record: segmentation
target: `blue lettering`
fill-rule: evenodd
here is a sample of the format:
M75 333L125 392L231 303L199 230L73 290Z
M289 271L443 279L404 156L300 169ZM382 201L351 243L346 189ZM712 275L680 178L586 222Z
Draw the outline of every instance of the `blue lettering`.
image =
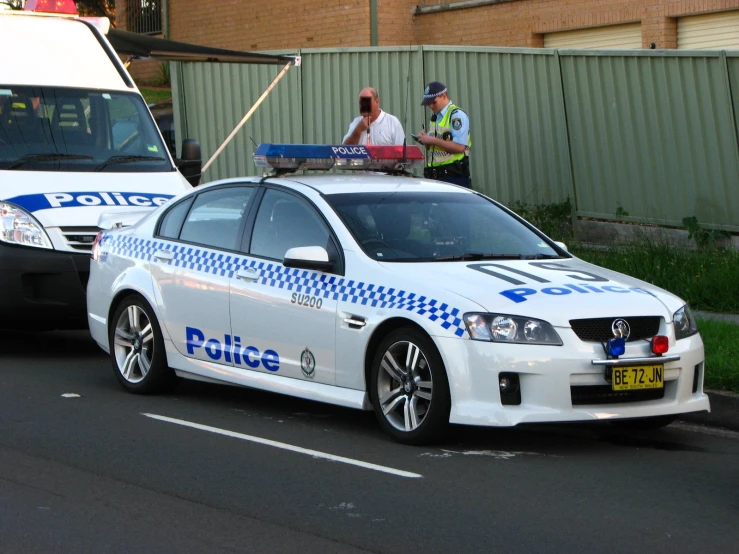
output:
M581 293L588 293L588 291L576 285L572 284L565 284L565 286L570 288L575 291Z
M526 301L525 296L531 295L536 293L537 291L533 289L529 288L518 288L514 289L508 289L499 293L504 296L517 303Z
M232 362L231 355L231 337L228 333L225 336L225 348L223 349L224 353L224 358L226 362L230 363Z
M598 293L603 293L604 291L594 286L590 285L583 285L583 287Z
M243 364L253 369L257 369L261 365L270 372L278 372L280 364L280 356L275 350L267 349L262 354L256 346L241 347L241 337L225 334L223 343L214 337L206 341L203 331L186 325L186 347L188 355L194 355L197 348L204 348L205 352L210 359L218 362L222 357L224 362L229 363L233 362L237 365Z
M562 295L571 294L572 291L570 289L559 287L546 287L541 290L543 293L551 295Z
M207 341L205 346L205 350L207 354L211 359L215 360L219 360L221 356L222 347L220 342L216 339L211 339Z
M630 291L621 287L615 286L602 286L601 288L604 290L611 292L620 293L626 293L630 292Z
M195 348L199 348L202 347L204 340L204 334L198 329L190 327L186 327L186 338L187 350L188 354L193 355Z
M259 365L260 352L256 347L252 346L248 346L244 348L242 353L243 361L246 365L252 368L257 368ZM255 354L256 360L251 360L251 354Z
M275 351L271 350L265 350L262 357L262 363L265 368L269 371L276 372L279 368L279 355Z
M242 364L241 363L240 350L241 350L240 337L235 336L234 339L234 346L233 350L234 354L234 363L238 365Z

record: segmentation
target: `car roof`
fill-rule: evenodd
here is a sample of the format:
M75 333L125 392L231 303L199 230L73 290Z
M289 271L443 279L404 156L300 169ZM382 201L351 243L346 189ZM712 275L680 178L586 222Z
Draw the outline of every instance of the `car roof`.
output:
M302 174L290 174L272 177L268 177L265 181L288 185L293 184L300 184L310 187L324 195L377 192L420 192L461 193L474 194L469 189L446 183L411 176L393 175L371 172L357 172L331 173L317 172Z

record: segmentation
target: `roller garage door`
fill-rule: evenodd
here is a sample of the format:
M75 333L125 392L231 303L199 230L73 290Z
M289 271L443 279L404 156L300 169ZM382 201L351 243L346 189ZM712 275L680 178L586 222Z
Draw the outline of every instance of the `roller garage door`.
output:
M544 36L544 48L572 49L642 49L641 23L628 24L550 33Z
M739 50L739 11L733 11L686 17L678 19L677 30L677 49L707 50L714 49Z

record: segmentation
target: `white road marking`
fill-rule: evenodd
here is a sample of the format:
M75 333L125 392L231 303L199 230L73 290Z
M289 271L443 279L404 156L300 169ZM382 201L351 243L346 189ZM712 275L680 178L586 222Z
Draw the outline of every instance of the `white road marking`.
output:
M293 452L331 461L343 463L402 477L411 478L423 478L421 474L414 473L344 457L304 448L280 442L244 434L187 421L149 413L142 413L141 415L154 419L179 425L256 443L286 450Z
M508 460L517 456L528 455L536 456L541 454L533 452L515 451L496 451L490 450L468 451L460 451L446 450L442 449L440 454L434 453L423 453L421 456L436 458L448 458L455 455L472 456L477 456L490 457L501 460Z
M78 398L82 397L78 394L74 393L65 393L60 396L67 398Z

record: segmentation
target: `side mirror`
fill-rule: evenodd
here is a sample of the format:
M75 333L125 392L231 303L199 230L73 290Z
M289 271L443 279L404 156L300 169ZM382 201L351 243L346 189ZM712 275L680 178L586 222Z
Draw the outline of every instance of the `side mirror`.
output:
M554 241L554 245L555 244L559 247L566 252L568 252L568 248L566 244L562 242L558 241Z
M182 174L193 187L199 184L202 174L202 169L201 148L199 142L194 139L184 139L182 145L181 158L176 160L176 165Z
M329 272L333 270L336 265L330 261L326 249L320 246L306 246L304 247L297 247L289 249L286 253L283 261L283 265L290 268L311 269L323 272Z

